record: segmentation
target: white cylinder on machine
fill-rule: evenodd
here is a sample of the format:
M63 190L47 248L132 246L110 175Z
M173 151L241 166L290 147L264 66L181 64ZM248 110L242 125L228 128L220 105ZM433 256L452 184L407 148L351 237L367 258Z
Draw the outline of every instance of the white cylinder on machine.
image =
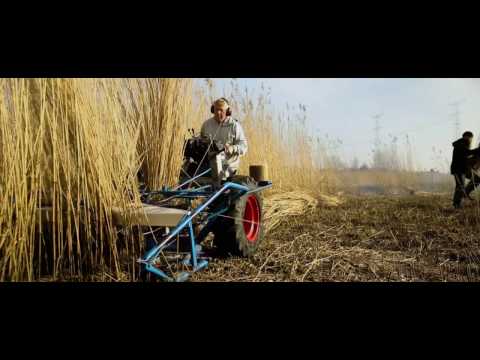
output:
M265 165L251 165L249 168L249 175L258 182L260 181L264 181L268 180L268 167Z

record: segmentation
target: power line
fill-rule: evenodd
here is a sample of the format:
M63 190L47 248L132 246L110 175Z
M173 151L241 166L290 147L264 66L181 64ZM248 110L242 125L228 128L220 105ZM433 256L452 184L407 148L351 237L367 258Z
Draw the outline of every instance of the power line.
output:
M377 150L379 148L381 143L380 136L380 130L382 129L380 125L380 119L383 115L383 113L379 114L377 114L372 116L375 120L375 125L374 130L375 134L374 145Z
M430 124L427 126L421 126L414 128L412 128L398 132L389 132L388 136L389 135L399 137L402 135L407 135L407 137L409 133L414 132L418 133L422 131L426 130L438 125L446 123L448 121L443 120L441 121ZM365 144L369 142L368 141L363 141L359 143L361 144ZM448 122L450 121L449 119Z
M462 99L457 101L456 101L449 104L451 106L455 108L454 113L450 115L453 116L454 122L454 136L455 138L459 136L461 131L460 128L461 128L460 111L460 106L465 100L466 99Z
M396 136L398 137L402 135L407 135L407 134L415 131L417 133L431 128L438 125L443 124L447 122L450 122L450 119L446 120L442 120L434 123L432 123L427 126L420 126L406 130L405 130L398 132L390 132L389 135ZM371 142L367 140L363 140L365 141L357 142L357 144L367 144ZM352 144L344 144L347 146L355 146ZM376 132L377 127L373 128ZM379 130L382 129L380 126Z
M446 123L452 121L449 117L447 120L441 120L427 125L423 125L412 128L398 132L390 132L389 134L393 136L397 136L406 135L409 133L413 132L417 133L431 128L438 125ZM374 129L375 135L374 143L377 149L381 142L380 137L380 132L382 128L379 120L383 117L383 113L371 116L375 119L375 125ZM371 144L371 141L365 140L354 144L347 144L342 142L342 146L351 147L359 145L367 144ZM455 138L460 131L456 129L460 129L460 121L458 121L458 126L456 120L454 124L455 125L456 133ZM462 99L450 104L448 105L452 105L458 106L466 100ZM459 117L460 112L458 112Z

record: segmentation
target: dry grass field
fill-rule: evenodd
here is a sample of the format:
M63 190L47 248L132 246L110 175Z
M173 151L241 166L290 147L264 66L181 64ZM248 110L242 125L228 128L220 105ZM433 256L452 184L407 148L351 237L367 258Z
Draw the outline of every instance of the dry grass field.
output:
M138 174L151 189L176 183L182 158L182 148L190 127L199 130L201 122L211 116L209 109L216 90L210 82L206 88L196 88L191 79L0 79L0 281L138 281L138 266L136 260L144 253L144 243L133 232L130 226L122 237L113 221L112 208L125 209L140 202ZM267 230L266 240L252 259L222 258L214 257L206 271L194 275L192 281L475 281L479 279L478 239L480 207L477 202L468 203L463 210L453 211L450 206L451 185L449 176L430 189L424 189L422 175L403 169L384 171L353 171L335 167L335 157L321 141L310 136L306 122L306 108L301 106L278 112L270 104L268 91L255 97L233 85L230 93L222 94L230 99L235 116L240 119L249 140L249 152L242 160L241 173L248 174L248 165L267 165L274 187L265 194L264 226ZM354 190L363 187L373 189L369 195Z
M261 250L252 260L234 259L215 259L206 272L195 274L194 280L199 281L394 281L480 281L480 275L480 219L480 206L478 202L468 203L463 210L452 210L449 196L443 195L417 196L348 196L337 204L319 200L317 207L304 215L290 217L269 233Z

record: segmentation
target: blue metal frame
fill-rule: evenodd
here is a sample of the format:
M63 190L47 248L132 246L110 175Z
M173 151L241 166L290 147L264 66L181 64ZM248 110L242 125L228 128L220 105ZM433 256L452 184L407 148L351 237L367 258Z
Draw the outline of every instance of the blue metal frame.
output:
M233 190L237 192L233 198L236 199L246 194L263 190L272 186L271 182L266 185L252 190L245 186L230 182L225 182L217 192L213 190L212 185L201 186L196 188L182 189L181 188L191 183L200 177L205 175L212 170L210 169L172 189L164 188L160 191L153 192L149 194L162 194L172 198L184 198L188 199L199 198L207 198L203 203L193 210L185 215L176 226L161 243L148 250L142 259L137 260L139 263L144 264L145 270L158 276L167 281L183 281L187 280L189 276L189 272L183 272L175 278L171 277L154 265L161 253L175 242L175 237L188 227L190 242L190 254L184 259L183 264L192 267L193 272L198 271L208 266L208 261L198 256L195 237L193 229L193 219L203 212L206 208L220 196L230 190ZM208 217L206 228L217 217L228 210L227 203L226 206ZM200 240L207 235L203 230L199 235ZM204 191L210 187L212 191Z

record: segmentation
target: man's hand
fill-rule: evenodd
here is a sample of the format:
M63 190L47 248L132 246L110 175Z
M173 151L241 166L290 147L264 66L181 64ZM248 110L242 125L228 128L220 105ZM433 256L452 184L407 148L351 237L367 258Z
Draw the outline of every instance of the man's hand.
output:
M235 154L236 154L237 150L235 145L227 144L225 146L225 151L226 155L231 156Z

